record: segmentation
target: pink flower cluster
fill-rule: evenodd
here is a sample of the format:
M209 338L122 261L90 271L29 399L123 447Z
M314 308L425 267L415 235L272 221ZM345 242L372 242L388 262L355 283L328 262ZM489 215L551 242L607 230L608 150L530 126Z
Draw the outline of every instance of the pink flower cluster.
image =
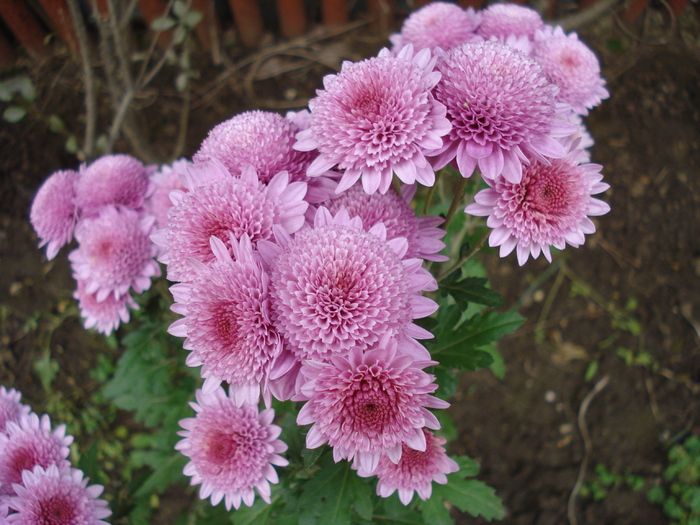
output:
M500 246L501 257L515 251L520 265L542 253L551 261L550 247L562 249L568 244L577 247L596 229L589 217L608 213L609 205L591 196L605 191L609 186L602 182L601 166L589 163L590 156L585 149L594 143L579 118L609 96L595 54L573 33L566 35L561 27L547 26L535 10L516 4L494 4L479 12L442 2L434 2L415 12L406 20L400 33L391 37L396 54L412 45L417 49L432 49L437 58L435 69L441 76L433 92L435 99L445 105L447 118L452 127L444 137L442 147L430 154L433 167L438 169L450 164L469 178L477 168L488 185L465 210L469 214L488 217L487 224L493 231L489 240L490 246Z
M0 524L41 525L49 523L57 525L108 525L103 519L111 515L106 501L98 499L103 490L101 485L88 485L88 480L79 469L72 468L69 459L69 447L74 438L65 434L65 425L60 425L52 430L49 415L39 416L30 411L29 407L20 403L21 394L15 390L0 386Z
M311 179L304 172L322 157L316 152L302 154L293 148L294 138L308 130L309 113L291 114L286 119L259 111L241 114L215 127L180 177L182 188L171 191L167 225L150 236L159 248L159 260L166 264L175 303L171 309L183 317L170 326L169 333L184 338L188 366L200 367L204 383L193 406L197 416L182 421L181 441L177 446L190 460L184 471L200 489L200 497L235 508L254 502L254 490L269 503L270 485L278 480L274 468L288 463L278 454L286 450L270 408L257 412L260 398L269 408L272 398L306 402L298 417L298 425L311 425L306 442L311 449L326 443L333 447L335 459L351 459L362 474L371 475L385 456L399 466L406 446L417 453L432 449L432 435L425 428L438 429L440 424L430 410L449 406L431 395L438 387L425 368L436 364L418 340L433 336L412 322L433 313L438 306L420 292L437 290L436 280L422 266L423 258L443 262L440 217L417 217L409 204L416 186L404 186L401 196L391 189L371 194L351 182L346 192L335 193L343 178L337 173L319 169ZM441 460L443 475L454 465ZM421 491L434 478L422 478ZM264 139L271 126L275 140ZM401 67L414 68L410 59ZM420 68L413 71L420 81Z
M130 292L139 294L148 289L152 278L160 275L160 269L154 258L157 249L149 239L157 221L162 221L166 213L162 195L169 187L179 187L172 174L183 169L182 162L157 173L129 155L108 155L80 167L79 171L59 171L51 175L40 188L32 204L30 218L42 246L47 245L47 256L50 260L75 237L79 246L68 255L77 284L75 295L87 327L108 335L130 317L129 310L138 308Z

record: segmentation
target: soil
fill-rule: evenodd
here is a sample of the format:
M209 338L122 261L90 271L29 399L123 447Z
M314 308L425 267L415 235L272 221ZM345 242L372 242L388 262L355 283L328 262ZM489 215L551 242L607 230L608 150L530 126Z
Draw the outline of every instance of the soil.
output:
M490 251L483 255L495 289L505 296L507 306L517 304L528 321L517 333L504 339L499 347L506 364L505 378L497 379L490 370L466 374L451 409L459 435L451 450L478 459L483 467L479 478L494 487L507 506L506 524L541 525L566 523L569 500L585 459L585 481L595 481L594 467L600 463L613 473L644 476L645 490L616 486L601 501L579 494L573 504L579 524L659 524L669 522L659 507L647 503L646 490L662 477L668 446L700 431L700 156L700 55L697 20L681 27L684 38L671 31L634 42L606 17L580 33L601 57L611 96L585 120L597 143L591 151L611 188L603 197L613 210L596 221L599 230L578 250L566 249L556 267L538 259L518 268L513 256L503 260ZM109 352L101 336L84 331L76 317L57 322L71 308L73 284L64 251L52 262L45 261L27 219L30 202L40 183L54 170L77 167L78 161L64 150L65 140L30 115L18 124L0 123L0 384L17 388L37 412L49 410L58 396L79 414L83 401L100 387L90 374L100 352ZM79 115L83 114L79 67L62 54L25 66L39 89L38 106L44 114ZM192 110L184 154L191 156L211 126L252 105L235 84ZM159 106L140 101L149 124L149 144L159 157L167 157L177 134L178 105L166 103L177 96L172 88L163 88L154 96L165 103ZM256 87L257 96L282 100L291 81L300 96L310 96L328 69L320 66L302 77L278 79ZM43 390L32 365L49 344L60 367L50 391ZM196 91L219 73L212 68L192 88ZM587 453L580 422L589 430ZM118 143L119 152L133 153L125 142ZM375 38L361 45L371 48L380 40ZM462 516L460 523L483 523Z

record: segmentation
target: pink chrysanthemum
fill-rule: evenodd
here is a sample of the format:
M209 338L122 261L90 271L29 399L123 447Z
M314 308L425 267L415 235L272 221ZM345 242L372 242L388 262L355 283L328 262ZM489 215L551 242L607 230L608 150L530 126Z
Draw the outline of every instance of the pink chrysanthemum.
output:
M17 496L9 498L9 505L18 512L9 516L8 520L11 525L108 525L103 519L112 515L105 500L98 499L104 490L101 485L88 485L88 478L83 478L82 470L66 468L60 470L54 464L45 469L37 465L32 471L26 469L22 474L23 486L16 485Z
M600 64L594 53L582 42L578 38L577 33L572 33L567 36L560 26L547 28L536 32L532 55L542 66L549 80L560 88L556 100L570 104L574 111L583 115L588 115L588 110L600 104L602 100L609 97L609 93L605 87L605 81L601 76Z
M83 215L93 215L98 213L103 206L112 205L121 205L128 208L137 209L141 206L149 187L149 171L140 161L128 155L119 154L103 156L87 166L81 166L80 173L75 185L76 193L75 203Z
M395 463L401 459L403 443L415 450L426 450L426 441L422 428L426 426L435 429L440 427L436 417L426 408L448 408L448 403L429 395L437 389L433 376L423 371L424 367L438 364L433 361L417 361L406 355L396 356L396 342L385 338L376 349L364 352L358 347L351 348L346 357L333 356L329 362L306 361L301 370L304 381L294 401L307 401L298 414L297 421L299 425L313 424L306 437L306 446L312 450L327 442L333 449L335 462L341 459L355 460L355 465L364 472L373 473L382 455L386 454Z
M239 176L244 166L251 164L256 171L260 180L266 183L279 172L287 171L292 181L305 180L306 169L315 156L313 153L296 151L293 147L296 133L301 129L294 122L276 113L255 110L243 113L219 124L212 129L193 157L194 163L201 163L216 159L223 163L232 175Z
M144 201L143 206L146 211L156 217L156 226L159 228L166 228L168 220L168 211L173 205L169 195L171 191L176 190L184 191L185 189L179 178L191 163L185 159L181 159L174 162L171 166L165 165L157 172L151 175L152 192Z
M29 414L31 410L29 406L20 403L21 397L21 393L13 388L7 389L3 386L0 386L0 433L4 433L8 422L17 422L24 416Z
M34 412L22 417L18 423L8 422L5 429L6 433L0 433L0 493L9 494L15 494L13 484L22 484L22 470L32 470L36 465L46 468L53 464L61 468L71 465L67 459L69 452L69 445L73 442L73 437L65 434L65 425L60 425L52 432L49 415L43 415L40 419Z
M263 500L270 504L270 483L278 483L278 476L273 466L287 466L289 461L279 455L287 450L287 445L278 439L282 429L273 423L274 411L269 408L258 413L256 406L245 404L240 407L227 397L223 389L219 388L210 394L204 394L200 389L196 393L197 403L190 403L196 412L196 417L181 420L180 424L184 430L177 433L184 438L174 447L190 459L184 470L184 475L192 476L191 485L202 484L199 494L202 499L211 497L212 504L217 505L223 498L227 511L233 507L238 509L243 501L248 507L253 504L255 495L252 489L256 488Z
M454 127L445 140L445 144L434 162L436 168L442 168L456 158L459 170L464 177L470 177L477 164L484 178L494 179L502 174L509 181L518 182L522 175L522 164L528 160L524 153L544 161L544 157L559 158L566 154L564 147L553 138L572 134L576 129L562 119L554 118L560 113L571 110L567 106L555 104L557 88L549 82L538 63L508 46L497 42L463 44L439 57L436 67L443 75L435 90L435 97L447 106L447 114Z
M412 44L416 51L427 48L432 50L436 47L447 50L464 43L483 39L474 33L481 20L481 14L476 12L473 8L463 9L454 3L442 2L432 2L415 11L404 21L400 33L388 37L394 46L394 50L398 51L408 44Z
M578 164L587 163L591 161L591 155L589 148L593 146L595 142L593 138L588 131L580 114L570 110L570 112L563 114L558 117L564 119L576 127L576 131L573 135L559 139L559 140L569 152L567 156L568 158Z
M249 164L238 179L227 174L225 167L216 161L189 168L185 186L189 192L171 192L176 203L169 212L168 227L157 231L152 237L153 241L163 249L158 259L168 265L167 274L169 280L183 282L192 279L193 271L188 259L193 259L204 264L210 264L216 259L210 245L210 238L214 235L230 247L231 233L236 240L247 234L255 248L259 240L274 240L273 227L278 226L291 235L304 225L308 203L303 200L306 190L306 184L302 182L289 183L289 175L285 172L281 172L273 177L267 185L260 182L253 168Z
M69 255L73 269L78 279L85 281L85 293L94 294L97 302L103 301L111 294L117 299L126 294L131 287L137 293L141 293L150 287L152 277L160 275L160 268L153 258L155 251L149 237L153 229L155 217L150 215L140 219L138 212L126 208L111 206L104 206L97 217L83 218L76 228L76 237L80 246Z
M444 438L436 436L430 431L423 429L427 446L424 451L415 450L403 444L401 458L398 463L394 463L386 456L382 457L374 474L378 476L377 495L387 498L397 490L402 504L407 505L411 502L415 491L423 501L430 498L432 491L432 482L447 484L446 474L457 472L459 468L458 464L446 454L444 446L446 442ZM357 474L363 477L368 477L372 475L360 470Z
M33 201L30 214L30 221L40 239L39 248L47 244L46 254L48 260L54 259L60 248L69 243L72 238L77 212L74 202L75 196L75 182L79 176L75 170L56 171L42 184Z
M245 233L239 244L234 238L230 243L234 253L233 259L223 242L215 237L211 239L213 252L218 259L209 266L202 266L196 278L189 282L171 287L176 303L171 309L186 316L171 325L169 332L173 335L187 338L183 347L191 352L187 360L189 366L202 366L201 374L204 379L203 393L211 393L224 381L230 384L231 396L239 407L244 403L257 404L261 387L267 404L271 401L266 386L270 362L281 352L281 340L270 319L269 292L269 276L254 259L250 241Z
M332 214L336 214L340 209L345 208L351 217L361 217L364 229L368 230L376 224L382 222L386 228L388 240L398 237L405 237L408 242L408 250L404 257L409 259L418 257L428 260L441 262L449 259L437 253L446 247L441 240L446 233L443 229L437 227L444 221L441 217L431 216L417 217L414 211L409 204L416 190L416 185L404 186L402 198L390 188L385 194L375 193L371 195L364 192L361 186L356 184L335 198L323 203Z
M412 324L413 319L428 316L438 308L435 302L419 294L421 290L436 289L436 283L427 271L421 268L420 259L400 260L408 246L404 237L386 241L386 227L378 223L368 232L362 231L360 219L350 220L344 209L333 218L325 208L320 208L315 219L315 227L298 233L272 262L271 281L271 293L274 321L279 331L288 343L291 351L300 359L326 359L333 355L344 354L352 348L365 349L372 347L385 333L422 338L431 337L429 333Z
M321 155L308 167L307 176L317 176L336 166L345 172L335 192L340 193L351 186L361 177L366 193L387 192L394 172L404 183L411 184L417 181L424 185L433 186L435 174L425 157L442 146L442 138L451 128L445 116L445 108L434 99L431 91L440 78L434 70L429 49L418 52L414 57L412 45L407 45L395 57L385 48L375 57L355 63L345 62L337 75L329 75L324 78L324 90L317 91L317 97L309 102L312 120L310 128L299 133L295 149L306 151L318 149Z
M99 332L107 336L119 327L120 323L128 323L130 318L129 307L133 310L138 310L139 306L128 293L116 298L113 294L109 294L103 301L97 301L96 294L90 294L86 292L87 282L75 276L77 283L77 288L74 294L74 298L78 300L81 317L85 318L84 325L86 329L94 328Z
M584 243L584 235L595 232L595 225L587 216L600 216L611 210L608 204L591 196L602 192L609 188L608 184L602 182L601 166L596 164L576 164L576 161L567 158L552 160L550 166L535 160L526 168L521 182L516 184L500 179L496 181L486 181L493 187L477 193L475 201L464 210L471 215L488 216L487 225L494 229L489 238L489 246L500 246L500 254L503 258L516 248L519 265L523 265L530 256L537 258L541 251L551 263L550 245L562 250L567 243L575 247Z
M504 42L509 35L520 36L524 36L531 40L533 39L536 31L544 27L544 23L540 15L533 9L520 5L509 3L498 3L491 5L481 12L482 16L481 22L476 31L479 35L486 39L494 37Z

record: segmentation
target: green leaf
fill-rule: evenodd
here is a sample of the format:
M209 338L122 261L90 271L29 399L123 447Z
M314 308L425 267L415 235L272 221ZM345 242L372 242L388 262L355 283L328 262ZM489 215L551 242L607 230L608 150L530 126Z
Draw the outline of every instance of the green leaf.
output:
M422 511L421 514L425 525L453 525L454 521L451 517L449 511L440 497L431 497L426 501L421 503L420 507Z
M56 113L49 115L48 119L49 129L55 133L59 133L65 130L65 125L62 119Z
M188 28L191 29L198 25L203 19L203 15L200 11L192 10L185 15L182 19L182 23Z
M34 360L33 365L34 370L38 376L45 391L49 390L59 370L59 363L54 359L52 359L49 353L45 353L43 356Z
M234 525L264 525L267 523L274 505L275 501L273 500L272 504L268 504L260 498L256 498L254 504L250 507L243 505L231 514L231 520Z
M489 353L493 359L493 361L490 368L495 377L499 379L504 379L506 371L506 367L504 359L501 353L496 347L496 345L492 343L483 347L483 350Z
M304 461L304 468L308 469L313 466L325 450L326 448L325 446L321 446L314 449L303 448L301 455Z
M175 16L176 16L180 19L185 16L188 12L188 3L183 0L176 0L172 6L172 10Z
M12 92L8 87L5 82L0 82L0 101L5 102L10 102L12 99Z
M184 366L177 360L170 359L170 353L176 355L177 350L173 346L174 341L161 325L148 323L132 331L124 338L123 343L126 349L119 360L113 378L104 387L103 394L119 408L135 411L134 419L147 426L160 428L170 424L177 428L177 421L190 411L187 402L195 388L194 379L183 371Z
M77 153L79 147L77 137L72 134L67 138L64 147L67 153L73 154Z
M150 26L151 29L156 32L163 32L169 30L177 24L177 20L167 16L154 19Z
M173 43L176 45L182 44L184 41L187 35L187 29L183 26L179 26L174 30L173 35Z
M133 496L138 497L143 497L157 492L161 493L169 486L176 481L182 478L182 472L184 467L188 460L185 456L175 451L166 456L166 461L160 461L160 464L138 489Z
M351 508L354 507L357 513L363 516L371 513L371 493L367 482L360 479L347 462L334 463L332 456L327 455L314 477L304 482L299 503L301 511L299 523L305 525L323 524L350 525L351 521Z
M432 498L441 498L450 502L461 510L475 517L480 516L487 520L502 519L505 515L505 510L499 497L495 495L495 490L480 481L471 479L467 480L463 479L464 473L459 472L448 475L448 483L444 485L434 485Z
M180 72L177 76L175 80L175 85L178 92L185 92L187 88L189 83L190 77L189 73L185 72Z
M444 293L448 293L454 298L456 303L462 310L466 310L470 302L484 305L490 307L500 307L504 305L503 299L500 294L486 287L487 279L478 277L470 277L460 280L462 274L461 267L453 272L446 278L440 282L440 290Z
M368 520L372 519L374 507L372 497L373 492L368 483L356 475L352 475L350 478L351 485L350 490L354 501L353 508L361 518Z
M439 316L440 323L435 333L435 338L429 348L432 355L444 366L474 370L491 365L493 358L489 353L477 349L499 339L515 330L524 322L524 318L516 312L510 312L500 313L491 311L484 315L477 314L459 326L454 329L460 317L460 309L455 304L447 307L443 307Z
M13 105L5 109L3 113L3 119L10 123L16 123L22 120L27 113L26 109L20 106Z

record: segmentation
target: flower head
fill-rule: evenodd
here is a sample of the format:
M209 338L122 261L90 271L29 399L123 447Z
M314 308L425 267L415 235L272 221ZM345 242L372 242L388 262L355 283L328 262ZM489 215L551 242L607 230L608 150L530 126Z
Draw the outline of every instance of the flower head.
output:
M140 161L128 155L119 154L102 156L86 167L82 165L75 187L76 194L75 203L83 215L93 215L98 213L102 207L109 205L121 205L128 208L135 209L140 208L149 187L149 172Z
M435 90L435 97L447 106L447 114L453 126L434 164L436 168L445 166L455 158L462 176L469 177L477 165L485 178L494 179L502 174L509 181L518 182L522 174L522 164L528 160L524 153L543 160L543 156L558 158L564 156L567 150L552 137L571 135L576 128L555 116L566 109L555 104L556 87L549 82L538 63L506 45L496 42L480 42L461 45L439 57L436 67L443 75Z
M33 201L30 214L30 221L40 239L39 247L47 245L47 259L52 260L60 249L69 242L72 238L77 212L74 202L75 196L75 182L78 176L77 172L69 170L55 172L42 184Z
M18 512L9 516L9 523L13 525L109 525L102 519L111 516L106 500L98 499L104 488L100 485L87 485L88 479L83 477L82 470L66 468L58 469L55 464L44 468L37 466L32 470L22 471L22 486L16 486L17 495L9 499L9 505Z
M29 414L31 410L29 406L20 403L21 393L13 388L7 389L3 386L0 386L0 433L4 433L8 422L17 422L24 416Z
M566 35L561 27L552 28L548 27L537 32L535 36L535 44L531 55L541 64L549 80L560 89L556 100L570 104L574 111L583 115L588 115L588 110L600 104L602 100L609 97L609 93L605 88L605 81L601 76L600 64L594 53L573 33Z
M152 191L144 201L143 206L146 211L156 217L156 227L161 228L166 228L168 221L168 212L173 204L170 198L170 192L174 190L183 190L185 189L180 180L180 177L191 163L185 159L181 159L174 162L171 166L165 165L158 171L151 176Z
M317 91L317 97L310 101L311 126L298 134L295 149L306 151L317 149L321 154L307 169L308 176L318 176L335 166L344 172L336 191L340 193L352 185L361 177L366 193L387 192L394 172L404 183L411 184L417 181L430 187L434 182L434 171L424 157L442 146L442 138L450 129L443 106L435 101L431 91L440 77L434 72L430 52L427 48L413 56L413 47L408 45L393 57L386 48L375 57L355 63L345 62L340 73L324 77L324 90Z
M237 405L257 403L261 384L268 403L270 399L265 387L271 361L282 351L280 338L271 321L268 290L269 276L254 259L250 241L245 233L239 244L234 238L231 243L235 256L234 261L223 242L212 236L212 249L218 259L208 266L202 266L196 277L190 282L176 285L171 288L176 301L173 309L186 317L173 323L169 330L171 334L186 337L184 348L193 351L186 361L189 366L202 366L201 374L205 381L203 389L205 393L213 392L223 381L231 384L230 392Z
M475 32L486 39L495 37L503 42L509 35L520 36L524 36L531 40L533 39L536 31L544 27L544 23L540 15L533 9L523 6L511 3L497 3L491 5L482 11L482 20Z
M397 51L411 43L416 51L426 48L433 50L436 46L446 51L460 44L482 39L474 32L481 20L481 15L472 8L464 9L453 3L439 1L430 3L415 11L404 21L400 32L389 37Z
M86 291L88 285L86 281L75 276L77 283L77 288L74 294L74 298L78 300L81 315L84 319L84 325L86 329L94 328L108 337L112 332L118 328L121 322L126 323L130 320L129 307L133 310L138 310L139 306L128 293L116 298L112 293L99 302L95 293L91 294Z
M335 460L354 458L356 466L364 472L373 473L382 455L386 454L395 463L402 457L402 444L421 452L427 448L423 427L440 428L437 419L427 408L447 408L450 404L429 395L437 389L434 378L422 370L425 366L435 365L434 361L419 362L408 356L396 356L396 342L385 338L376 348L366 352L357 347L351 348L346 357L334 356L328 362L306 361L301 370L304 381L299 394L292 399L307 402L298 414L297 423L301 425L313 424L307 435L306 444L308 448L316 448L326 442L333 447Z
M261 181L268 183L278 172L287 171L292 181L305 180L306 169L315 156L313 153L296 151L292 147L295 142L295 135L300 129L292 119L288 119L276 113L255 110L242 113L213 127L193 157L194 163L201 163L216 159L223 163L232 175L239 176L246 165L252 165Z
M104 206L96 217L82 218L76 229L76 237L80 246L69 255L75 273L78 279L85 281L84 293L95 294L96 302L102 302L111 294L117 299L126 294L131 287L137 293L141 293L150 287L151 277L160 275L160 268L153 258L156 251L149 238L155 219L152 215L142 219L137 212L126 208L111 206Z
M168 265L168 279L181 282L190 280L194 275L188 259L193 259L204 264L211 264L216 258L210 246L210 238L214 235L230 247L231 238L240 239L246 233L255 248L259 240L274 240L273 227L278 226L291 235L303 226L308 203L303 200L306 190L306 184L302 182L289 183L289 175L285 172L279 173L266 185L259 181L255 172L251 166L246 166L240 178L234 178L220 172L226 169L216 161L188 169L186 184L187 192L171 192L177 201L169 213L168 227L153 234L153 241L163 249L159 259Z
M386 456L382 457L374 474L378 476L377 495L387 498L397 490L402 504L408 505L411 501L415 491L423 501L430 498L432 491L432 482L447 484L446 474L457 472L459 468L458 464L446 454L444 446L446 442L444 438L436 436L427 429L423 429L426 443L425 451L413 449L403 444L401 458L397 463L393 462ZM357 475L367 477L372 475L360 470Z
M419 295L420 290L429 288L434 282L416 259L401 260L408 244L405 239L399 238L386 242L386 230L381 223L366 233L348 218L346 211L333 218L324 207L317 212L315 227L299 232L272 262L271 279L271 292L274 322L298 359L324 359L336 354L344 354L352 348L366 349L372 347L386 333L397 335L405 333L414 334L417 328L412 325L412 319L430 315L437 307L434 302Z
M370 195L364 192L358 184L323 204L334 215L344 207L351 217L361 217L364 229L369 230L378 223L383 223L387 231L386 235L388 239L403 237L408 241L408 250L403 258L412 258L419 257L427 260L444 261L448 258L436 254L446 246L440 239L446 234L445 230L437 228L444 220L438 216L417 217L409 203L415 193L416 186L403 187L403 196L400 196L390 188L385 194L375 193Z
M0 493L14 494L13 484L22 484L22 471L31 470L37 465L46 468L53 464L61 468L68 466L69 445L73 442L73 436L65 436L65 425L60 425L52 432L49 415L43 415L40 419L34 412L22 417L18 423L8 422L5 429L6 433L0 433Z
M601 166L596 164L578 164L570 159L553 159L549 165L536 161L527 166L519 183L512 183L505 180L487 181L492 187L478 193L475 197L475 202L466 207L465 211L471 215L488 216L487 225L493 229L488 241L491 246L500 246L500 254L502 258L515 249L519 264L523 265L530 255L536 259L541 252L551 261L550 245L562 250L567 243L575 247L584 243L584 235L595 232L595 226L588 216L603 215L610 210L608 204L591 196L604 191L610 186L602 182Z
M269 409L258 412L254 405L244 404L239 407L227 396L221 387L205 395L200 389L196 393L197 403L190 403L196 412L196 417L181 420L180 424L184 430L177 433L184 438L175 447L190 459L184 470L185 475L192 476L191 485L202 484L199 494L202 499L210 497L212 504L217 505L223 498L227 510L240 507L241 501L250 507L254 503L254 487L265 502L270 503L270 483L278 483L278 477L273 465L286 466L289 462L278 454L287 451L287 445L278 439L282 429L273 423L274 411Z

